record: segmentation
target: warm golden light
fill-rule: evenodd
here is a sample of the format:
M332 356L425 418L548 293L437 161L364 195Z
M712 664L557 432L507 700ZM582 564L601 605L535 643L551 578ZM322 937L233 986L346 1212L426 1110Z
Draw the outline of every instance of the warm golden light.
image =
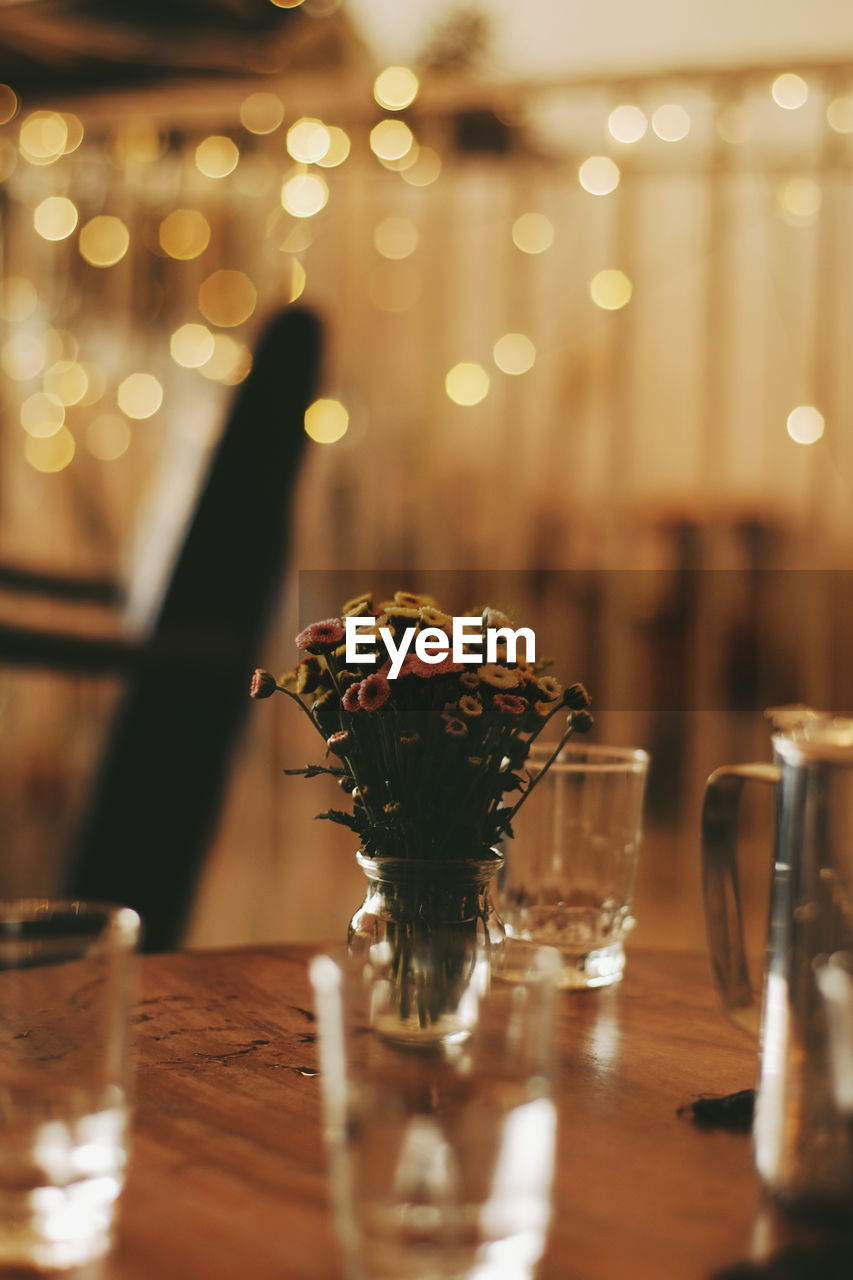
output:
M209 223L202 213L196 210L176 209L161 222L159 232L160 245L165 253L178 260L190 260L200 256L209 245L211 233Z
M43 238L50 241L58 241L66 238L72 234L78 223L78 210L70 199L60 196L46 197L36 208L33 217L33 224L36 231Z
M652 128L657 137L664 141L671 142L681 141L688 135L691 125L690 116L684 107L679 104L669 103L662 105L656 109L652 116Z
M0 137L0 181L4 181L9 178L14 171L17 165L18 155L17 149L8 138L4 138Z
M325 168L335 167L341 164L348 158L351 148L351 141L345 130L336 126L328 126L329 147L325 155L315 163Z
M590 294L594 303L601 308L607 310L618 310L625 306L631 299L633 288L631 282L625 273L617 269L604 269L596 274L590 283Z
M419 146L416 158L412 166L403 171L401 175L408 184L417 187L427 186L435 182L440 175L441 169L441 158L434 149L427 146Z
M401 119L386 119L381 121L372 128L370 134L370 147L374 154L381 159L389 161L399 160L410 151L414 143L414 137L411 130Z
M8 84L2 83L0 86L0 125L7 123L14 118L18 111L20 105L17 93Z
M464 406L472 406L481 402L488 393L490 385L489 375L480 364L472 362L460 362L449 370L445 378L445 387L448 397L457 404Z
M67 136L63 154L69 154L75 151L79 147L83 140L84 134L84 128L82 122L74 113L62 113L62 118L66 126Z
M419 238L418 230L411 220L404 217L391 216L384 219L374 228L373 239L376 250L384 257L394 260L402 259L411 255L417 249Z
M368 278L368 292L371 300L377 308L391 314L401 314L411 309L418 302L421 292L421 276L410 263L403 262L382 261Z
M305 288L307 279L306 272L301 262L297 259L293 259L291 265L290 286L287 292L287 299L289 303L295 302L302 294Z
M120 409L131 419L146 419L154 415L163 403L163 389L157 378L150 374L142 372L136 372L125 378L119 385L117 392L117 401Z
M717 132L723 140L731 145L739 145L747 141L750 132L747 114L743 106L733 103L723 108L718 115L716 124Z
M85 396L88 389L88 379L85 369L75 360L58 360L45 371L43 383L44 390L65 406L77 405Z
M545 215L535 212L527 212L517 218L512 227L512 239L518 249L527 254L536 254L546 251L552 246L554 239L554 227L552 223Z
M195 156L196 166L203 175L215 179L221 179L232 173L237 166L240 156L239 149L234 141L226 136L215 135L207 138L197 146Z
M55 397L44 392L37 392L26 398L21 407L20 422L25 431L34 437L45 438L55 434L65 424L65 408Z
M130 425L126 419L116 414L105 414L94 419L87 425L85 441L87 449L92 456L101 461L115 461L126 453L131 442L132 434Z
M209 360L201 367L200 372L209 379L231 386L236 385L245 379L252 367L252 356L249 347L226 334L215 334L214 339L214 350Z
M533 367L536 357L536 348L529 337L521 333L506 333L494 345L493 356L496 366L502 371L510 375L521 375Z
M785 182L779 190L777 198L780 212L790 220L798 223L810 220L818 213L822 202L822 193L819 184L813 179L806 177L794 177Z
M9 276L0 281L0 318L13 324L27 319L35 310L38 299L37 291L31 281L23 277Z
M211 274L201 285L198 292L198 306L202 314L210 323L223 328L235 327L243 323L253 314L257 301L257 291L251 279L239 270L221 269Z
M284 183L281 190L281 202L284 209L293 216L303 218L314 216L324 208L328 200L329 192L328 187L324 179L317 174L297 174Z
M632 144L643 138L647 130L647 120L645 114L635 105L625 104L614 108L609 115L607 127L612 137L618 141L627 144Z
M54 434L48 437L27 436L24 447L25 456L27 460L37 471L45 473L56 473L65 469L73 459L75 451L75 441L70 431L64 425Z
M304 428L307 435L317 443L328 444L336 442L346 434L349 424L349 413L343 404L333 399L318 399L309 406L304 415Z
M25 118L20 126L19 139L19 148L25 159L35 164L51 163L63 155L68 139L68 126L60 114L49 111L36 111Z
M108 267L114 265L124 257L129 247L130 239L127 227L118 217L107 215L99 215L89 221L81 230L79 240L79 251L82 257L92 265L99 267Z
M776 104L786 110L793 110L802 107L808 99L809 90L806 81L800 76L794 73L784 73L775 79L771 87L771 95Z
M794 441L803 445L813 444L824 435L825 421L818 409L809 405L801 405L793 409L788 415L786 424L789 437Z
M620 171L618 165L608 156L590 156L579 166L578 177L581 185L588 193L599 196L606 195L616 190L620 180Z
M290 9L299 7L305 0L269 0L276 7L284 9Z
M45 344L39 339L30 335L20 334L12 337L5 343L0 354L0 364L7 375L15 381L27 381L36 376L44 369L46 359Z
M827 107L827 120L831 128L839 133L846 134L853 132L853 97L839 97L831 101Z
M241 104L239 112L241 122L246 130L257 135L263 135L273 132L282 124L284 117L284 107L278 95L268 92L256 92L249 95Z
M287 131L286 142L287 151L295 161L307 164L320 162L327 154L331 144L330 131L322 121L313 118L303 117L296 121Z
M214 336L206 326L195 323L187 323L178 328L170 337L170 354L175 362L184 368L199 368L210 359L214 351Z
M82 367L88 383L86 391L77 403L82 406L90 406L98 402L106 392L106 376L101 366L92 362L86 362Z
M402 110L413 102L419 90L419 81L417 75L407 66L389 66L379 73L374 82L373 91L376 102L386 110Z

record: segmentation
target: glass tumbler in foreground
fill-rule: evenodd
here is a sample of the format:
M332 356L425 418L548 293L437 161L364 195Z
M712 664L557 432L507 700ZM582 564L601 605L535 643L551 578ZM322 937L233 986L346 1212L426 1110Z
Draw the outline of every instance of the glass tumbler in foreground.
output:
M344 950L313 958L310 969L318 1020L320 1059L335 1216L349 1280L529 1280L543 1251L550 1215L556 1124L552 1092L555 1000L561 957L552 949L508 941L505 959L516 980L511 982L496 968L485 990L471 990L470 1032L462 1042L411 1046L381 1034L388 1022L387 1003L394 1000L393 955L387 943L378 943L367 957L350 958Z
M555 747L535 745L526 764L536 789L514 820L515 838L507 842L505 873L501 911L509 935L556 947L563 957L561 986L573 988L601 987L620 981L625 966L624 937L635 925L631 907L642 832L643 803L649 757L643 750L567 743L543 778L539 776Z
M0 901L0 1266L60 1269L83 1266L106 1254L111 1246L116 1202L124 1183L129 1117L129 1023L135 992L134 954L140 923L134 911L105 904L47 900Z

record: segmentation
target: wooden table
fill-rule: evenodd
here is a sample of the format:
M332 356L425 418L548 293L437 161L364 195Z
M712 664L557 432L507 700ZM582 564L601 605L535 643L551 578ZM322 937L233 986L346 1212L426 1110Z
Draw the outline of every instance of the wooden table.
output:
M308 947L287 946L254 950L194 952L145 958L138 1016L138 1116L133 1169L124 1198L121 1246L106 1268L106 1280L334 1280L342 1274L327 1203L314 1028L305 964ZM559 1164L555 1218L540 1280L706 1280L727 1264L758 1254L770 1242L784 1240L785 1227L764 1204L752 1164L747 1136L699 1130L676 1110L700 1093L732 1091L752 1085L756 1049L718 1013L704 956L633 950L620 988L562 995Z

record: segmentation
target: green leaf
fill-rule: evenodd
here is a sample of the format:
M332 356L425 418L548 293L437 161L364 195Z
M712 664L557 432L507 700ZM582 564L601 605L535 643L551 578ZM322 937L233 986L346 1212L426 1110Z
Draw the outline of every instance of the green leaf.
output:
M339 825L345 826L354 832L359 833L359 827L354 816L343 811L330 809L323 813L315 815L317 820L328 820Z

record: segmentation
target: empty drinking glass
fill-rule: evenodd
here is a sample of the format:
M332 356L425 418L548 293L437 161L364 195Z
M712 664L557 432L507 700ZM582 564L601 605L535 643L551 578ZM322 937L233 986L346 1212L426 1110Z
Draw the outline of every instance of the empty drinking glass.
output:
M321 1070L336 1220L349 1280L528 1280L543 1251L550 1217L556 1119L551 1093L555 994L561 959L554 950L511 941L505 955L516 982L493 970L487 983L470 986L469 1034L457 1043L437 1042L416 1048L382 1032L390 1025L386 1005L394 1000L393 955L386 943L378 943L366 958L352 959L343 951L315 957L310 968L318 1019Z

